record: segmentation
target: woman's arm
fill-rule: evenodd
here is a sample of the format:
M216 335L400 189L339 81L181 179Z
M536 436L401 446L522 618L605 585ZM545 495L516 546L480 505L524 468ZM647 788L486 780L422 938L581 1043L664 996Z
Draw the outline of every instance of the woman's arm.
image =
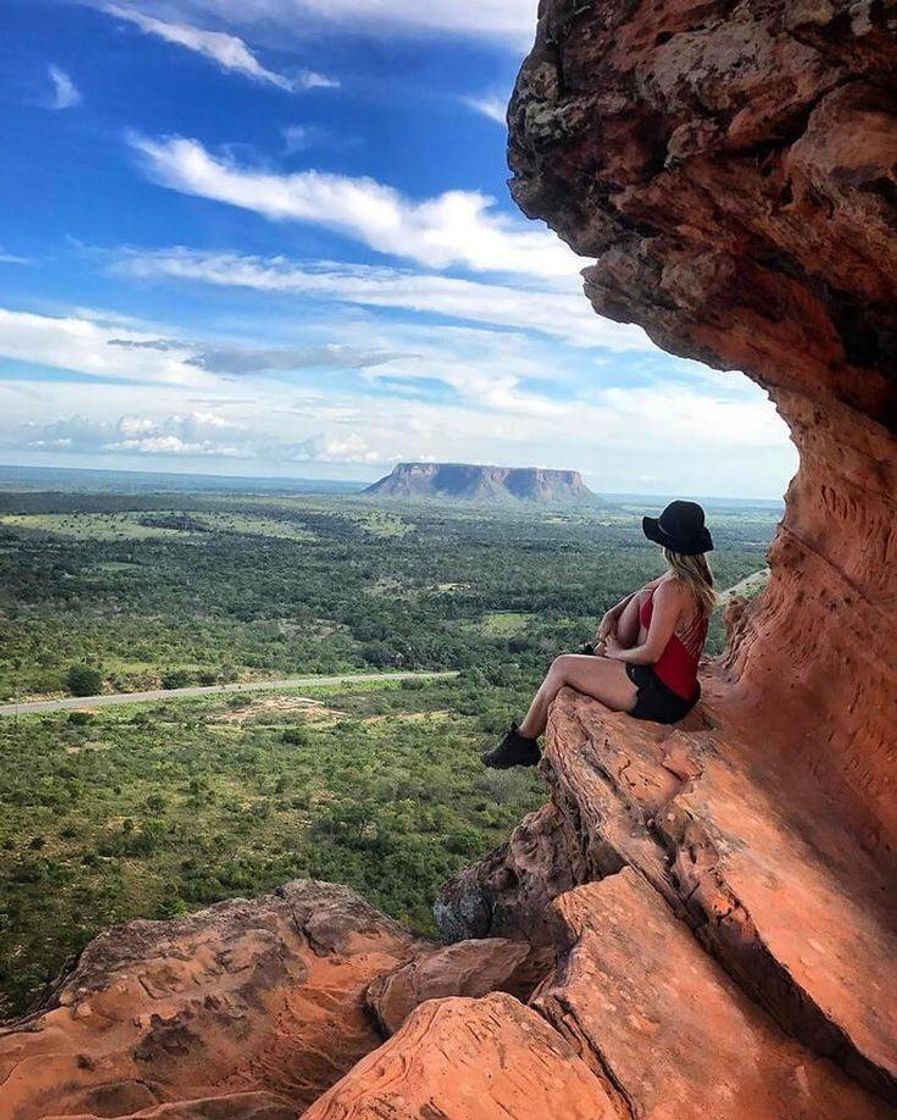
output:
M644 590L656 588L663 579L661 577L651 581L641 588L629 594L607 611L599 624L595 640L602 641L606 639L608 635L615 633L617 623L621 615L632 600L642 594Z
M596 634L596 641L600 641L604 640L615 631L618 619L629 603L640 592L636 591L622 599L605 613L600 622Z
M672 580L664 580L655 587L653 598L653 608L651 621L645 641L640 645L628 649L621 647L612 634L608 636L605 651L606 657L636 664L652 665L659 660L675 630L682 610L682 592Z

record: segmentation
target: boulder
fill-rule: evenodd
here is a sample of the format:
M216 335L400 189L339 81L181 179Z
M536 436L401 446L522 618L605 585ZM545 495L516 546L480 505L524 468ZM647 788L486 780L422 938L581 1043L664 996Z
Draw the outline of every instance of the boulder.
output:
M566 1120L619 1120L628 1113L614 1088L589 1069L568 1044L540 1016L509 995L497 993L480 999L456 998L429 1001L416 1008L397 1034L363 1061L305 1113L304 1120L544 1120L552 1116Z
M380 972L393 971L422 948L411 934L367 904L347 887L298 880L256 900L231 900L171 922L133 921L94 939L57 995L59 1005L0 1034L0 1117L4 1120L34 1120L51 1115L124 1116L203 1097L229 1097L233 1116L273 1120L272 1108L303 1109L382 1040L364 1007L364 992ZM159 1119L180 1116L187 1105L177 1104L174 1113L162 1111ZM209 1117L232 1114L204 1104ZM275 1094L263 1100L246 1094Z
M505 991L526 999L547 968L539 968L539 960L527 942L492 938L483 940L467 940L439 949L426 951L392 972L381 974L367 990L366 1002L385 1034L393 1034L416 1007L427 1000L448 996L480 997L494 991Z

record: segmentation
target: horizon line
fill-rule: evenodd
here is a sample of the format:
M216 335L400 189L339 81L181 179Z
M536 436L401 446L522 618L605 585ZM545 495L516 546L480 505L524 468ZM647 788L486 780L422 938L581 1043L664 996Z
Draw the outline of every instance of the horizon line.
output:
M102 473L116 475L156 475L169 478L189 478L212 479L250 484L263 482L292 483L321 483L331 486L366 488L374 484L369 480L353 479L334 479L288 475L236 475L190 471L178 471L161 468L149 469L97 466L93 467L0 463L0 471L55 471L76 474ZM598 497L635 498L654 498L665 499L677 496L708 501L724 501L778 503L784 508L785 502L784 497L725 495L675 491L618 491L604 490L592 492ZM487 466L491 464L442 463L412 460L403 461L430 465L458 465ZM578 470L574 468L519 467L502 469L542 469L563 471Z

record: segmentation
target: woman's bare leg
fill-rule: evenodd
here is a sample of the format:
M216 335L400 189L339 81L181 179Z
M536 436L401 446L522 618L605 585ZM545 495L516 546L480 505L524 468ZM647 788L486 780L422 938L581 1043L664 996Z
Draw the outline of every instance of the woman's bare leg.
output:
M614 711L630 711L635 704L637 689L627 675L623 662L606 658L587 655L566 654L556 658L538 691L525 718L518 728L518 733L526 738L536 738L544 732L550 705L562 687L567 685L600 701Z

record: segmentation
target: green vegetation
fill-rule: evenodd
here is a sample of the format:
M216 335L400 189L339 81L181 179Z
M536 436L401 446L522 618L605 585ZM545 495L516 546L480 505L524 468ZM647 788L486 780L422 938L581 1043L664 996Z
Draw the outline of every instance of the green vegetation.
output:
M635 508L590 512L511 512L433 504L379 508L362 498L180 495L175 509L172 494L0 494L0 700L68 693L67 673L74 664L102 668L108 691L130 691L161 687L174 679L188 685L312 673L337 673L389 668L468 668L510 660L535 677L556 651L578 645L608 604L660 570L659 552L641 538ZM774 522L772 511L714 510L713 524L718 546L714 561L720 586L727 587L761 568Z
M0 493L0 698L77 694L382 669L461 669L459 679L347 685L324 693L259 693L0 720L0 1015L21 1012L70 957L101 929L136 916L165 917L233 895L252 895L295 877L311 876L349 883L390 914L429 932L431 900L447 876L500 841L545 795L537 774L483 772L477 756L524 706L553 656L589 638L605 607L661 570L661 556L640 536L636 507L552 513L391 503L388 510L356 497L152 493ZM717 582L727 588L762 568L775 520L772 510L713 510ZM722 623L716 619L711 648L722 643Z
M66 686L73 696L80 697L97 696L103 687L103 676L101 671L97 668L84 665L73 665L66 674Z
M34 994L87 941L109 925L137 916L163 919L228 896L257 894L292 878L312 877L349 883L379 907L426 933L432 933L431 904L439 885L464 864L503 840L521 817L545 799L541 782L534 773L499 774L482 770L477 753L492 741L515 700L515 689L491 687L480 673L466 679L355 687L317 696L318 706L289 694L233 694L201 700L42 716L0 721L0 793L4 806L0 835L0 1015L23 1011Z

